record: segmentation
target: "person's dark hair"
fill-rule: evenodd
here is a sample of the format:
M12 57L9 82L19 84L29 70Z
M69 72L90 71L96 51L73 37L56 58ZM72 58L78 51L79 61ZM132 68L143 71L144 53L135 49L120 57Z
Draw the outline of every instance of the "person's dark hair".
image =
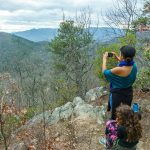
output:
M142 129L141 124L139 119L140 119L138 115L134 113L132 109L127 105L123 105L119 106L116 110L116 114L118 125L124 126L126 128L127 134L127 138L129 142L134 142L139 140L142 136Z
M132 61L134 56L135 56L136 51L135 48L128 45L127 45L125 46L124 46L120 48L121 54L125 60L125 61L130 62Z

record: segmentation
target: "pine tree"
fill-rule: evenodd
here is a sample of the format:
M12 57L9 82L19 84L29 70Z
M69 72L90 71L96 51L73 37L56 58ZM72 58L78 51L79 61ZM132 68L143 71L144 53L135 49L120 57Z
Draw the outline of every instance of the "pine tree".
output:
M74 92L75 95L72 96L79 96L83 97L87 87L86 84L87 80L86 76L90 69L90 47L93 41L92 36L92 35L87 27L87 24L82 22L78 23L71 20L66 20L61 23L59 28L58 30L58 34L55 38L50 44L51 50L53 54L54 75L56 79L62 82L65 86L57 87L57 91L59 91L61 87L62 88L67 90L68 88L68 91L65 91L61 90L61 93L67 93L70 89L71 87ZM64 94L65 97L68 94ZM71 91L69 92L73 94Z

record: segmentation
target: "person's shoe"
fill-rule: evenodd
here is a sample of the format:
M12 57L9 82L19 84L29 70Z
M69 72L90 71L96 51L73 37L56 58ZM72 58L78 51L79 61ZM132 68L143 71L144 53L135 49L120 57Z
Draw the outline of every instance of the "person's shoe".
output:
M99 143L106 147L106 138L102 137L99 139Z

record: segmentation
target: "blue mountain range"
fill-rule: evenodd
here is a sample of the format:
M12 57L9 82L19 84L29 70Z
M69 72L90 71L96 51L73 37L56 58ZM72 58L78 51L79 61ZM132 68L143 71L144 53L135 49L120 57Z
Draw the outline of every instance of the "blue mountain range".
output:
M41 28L37 29L34 29L18 32L11 33L13 34L20 37L27 39L34 42L47 41L49 41L50 42L57 34L58 29L56 28ZM103 42L109 41L115 37L121 36L123 32L122 31L122 30L115 28L117 29L114 29L105 27L93 28L95 27L91 28L90 27L90 31L93 35L95 40Z

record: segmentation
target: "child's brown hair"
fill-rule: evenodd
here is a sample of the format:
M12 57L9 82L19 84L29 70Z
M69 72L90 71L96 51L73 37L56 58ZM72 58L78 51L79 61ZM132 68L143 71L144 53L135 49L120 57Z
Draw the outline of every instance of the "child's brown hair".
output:
M128 142L132 142L137 141L142 137L142 129L140 121L138 115L135 113L133 111L128 105L123 105L119 106L116 110L116 114L117 120L118 125L121 125L125 127L127 132L127 136Z

